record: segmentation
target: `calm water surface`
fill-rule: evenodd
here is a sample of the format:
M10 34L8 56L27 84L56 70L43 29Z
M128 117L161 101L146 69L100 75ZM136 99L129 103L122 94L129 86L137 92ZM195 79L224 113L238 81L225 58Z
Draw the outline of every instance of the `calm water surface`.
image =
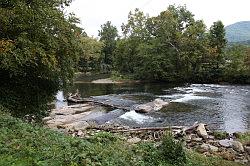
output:
M228 132L245 131L250 130L250 86L228 85L202 84L180 85L173 85L161 83L149 83L127 84L93 84L82 81L81 83L76 83L70 90L70 92L75 92L77 88L83 97L92 97L96 100L107 100L117 105L120 105L131 108L131 111L125 112L120 116L110 121L110 123L118 123L135 127L147 127L173 125L191 125L196 121L208 124L209 128L219 130L225 130ZM160 98L171 103L167 107L159 111L146 114L139 114L133 111L133 106L151 101L157 98ZM63 101L63 93L59 92L57 96L58 101L56 106L59 107L68 104Z

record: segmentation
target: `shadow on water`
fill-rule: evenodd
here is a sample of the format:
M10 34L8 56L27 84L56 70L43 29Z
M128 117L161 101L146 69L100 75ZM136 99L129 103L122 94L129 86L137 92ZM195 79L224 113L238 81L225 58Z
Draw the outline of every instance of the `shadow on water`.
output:
M220 85L206 84L178 85L159 83L110 84L94 84L89 82L91 77L80 82L76 83L65 94L69 92L74 92L78 89L82 96L85 97L95 96L95 100L108 100L117 105L121 105L130 107L134 105L149 102L157 98L160 98L171 103L168 106L160 111L148 113L149 114L139 114L132 110L128 112L124 112L124 114L109 121L110 122L118 123L135 127L163 126L170 125L192 125L195 121L206 123L208 124L210 128L218 130L225 130L229 132L242 131L250 130L250 86L242 86L228 85L224 86Z

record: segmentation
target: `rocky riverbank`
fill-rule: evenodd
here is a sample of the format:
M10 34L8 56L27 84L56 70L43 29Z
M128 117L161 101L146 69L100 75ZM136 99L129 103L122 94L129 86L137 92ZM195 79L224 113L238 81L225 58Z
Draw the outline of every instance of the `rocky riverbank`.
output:
M143 128L131 128L127 126L122 126L118 124L110 123L108 122L112 119L118 117L125 113L122 109L117 109L109 112L105 112L106 108L90 101L89 103L74 105L52 110L49 117L43 119L45 125L50 128L57 130L76 137L87 138L101 132L110 132L119 135L129 143L133 144L148 141L153 141L157 144L160 144L163 137L166 133L171 133L178 141L182 141L186 148L189 149L194 150L207 156L216 155L214 156L219 156L225 159L246 164L250 164L250 140L246 142L242 143L237 140L237 134L219 133L210 131L206 125L201 123L196 123L192 126L175 126L165 127Z

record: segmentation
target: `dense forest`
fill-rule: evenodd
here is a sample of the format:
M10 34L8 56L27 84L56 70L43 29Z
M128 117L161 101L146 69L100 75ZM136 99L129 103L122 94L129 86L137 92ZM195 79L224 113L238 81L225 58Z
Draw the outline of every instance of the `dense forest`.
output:
M100 61L102 65L105 64L106 68L113 72L114 75L127 77L132 79L151 80L171 82L199 82L214 83L222 82L245 83L249 83L250 69L249 61L250 57L249 52L249 48L246 43L243 45L227 43L226 35L224 26L221 21L214 22L210 28L207 28L203 21L194 19L194 15L183 6L169 6L167 10L162 12L157 17L150 17L138 9L129 13L127 23L122 24L122 35L118 36L116 27L112 26L110 21L101 26L100 40L104 45L100 57L105 57L106 61Z
M128 13L128 21L121 26L122 34L118 34L118 29L109 21L100 26L99 38L89 37L82 29L76 26L80 21L72 14L65 14L65 10L72 0L59 1L55 0L48 2L44 0L38 1L16 0L0 1L0 56L0 66L1 84L0 88L1 102L5 107L16 111L25 109L30 111L45 110L47 103L53 99L53 95L60 89L65 87L71 83L76 71L87 72L101 72L110 73L121 78L137 79L151 81L180 82L193 82L212 83L217 82L250 83L250 47L239 45L227 45L224 24L220 21L215 22L211 27L207 28L203 21L194 19L194 15L183 6L171 6L153 18L137 9Z

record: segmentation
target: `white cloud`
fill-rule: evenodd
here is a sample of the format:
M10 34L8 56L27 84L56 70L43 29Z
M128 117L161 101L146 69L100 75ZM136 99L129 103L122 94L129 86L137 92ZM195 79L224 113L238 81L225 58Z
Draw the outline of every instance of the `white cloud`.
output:
M68 10L75 13L77 17L81 18L81 25L86 31L89 35L97 36L101 25L107 21L111 21L119 30L121 25L121 24L127 20L127 16L129 11L139 8L145 12L152 16L158 15L161 11L163 11L171 4L182 5L186 4L187 8L195 15L196 19L203 19L205 23L209 26L215 21L222 20L225 25L228 25L238 21L250 20L249 13L250 0L248 0L188 0L74 0L72 4Z

